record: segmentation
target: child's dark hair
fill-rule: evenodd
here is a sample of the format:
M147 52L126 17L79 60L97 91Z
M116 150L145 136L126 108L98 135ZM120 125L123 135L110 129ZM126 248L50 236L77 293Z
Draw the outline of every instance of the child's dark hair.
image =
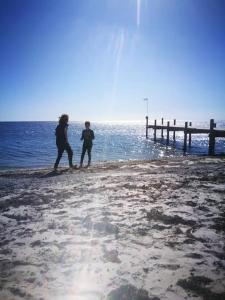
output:
M59 123L60 125L64 125L68 123L69 117L67 114L62 114L59 118Z
M90 121L85 121L85 126L89 126L90 128Z

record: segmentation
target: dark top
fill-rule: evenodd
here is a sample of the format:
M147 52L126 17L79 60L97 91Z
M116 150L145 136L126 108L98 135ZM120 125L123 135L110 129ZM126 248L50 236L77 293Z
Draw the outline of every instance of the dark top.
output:
M56 144L58 145L62 145L66 144L65 128L68 128L68 124L60 124L56 127L55 131L56 139Z
M87 146L92 146L92 141L95 137L94 136L94 131L90 129L84 129L82 132L81 140L85 141L84 142L84 145Z

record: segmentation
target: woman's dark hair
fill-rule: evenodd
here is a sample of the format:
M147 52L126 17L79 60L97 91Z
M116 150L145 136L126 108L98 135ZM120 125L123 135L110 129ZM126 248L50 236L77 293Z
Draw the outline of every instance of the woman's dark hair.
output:
M59 123L60 125L64 125L68 123L69 117L67 114L62 114L59 118Z
M85 126L90 126L90 121L85 121Z

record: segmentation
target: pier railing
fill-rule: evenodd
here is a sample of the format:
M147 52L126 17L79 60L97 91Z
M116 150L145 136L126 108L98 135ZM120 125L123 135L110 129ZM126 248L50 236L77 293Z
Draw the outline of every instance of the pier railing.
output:
M185 122L184 126L177 126L176 123L176 119L173 120L173 124L171 125L170 121L167 121L165 125L164 122L164 118L161 119L161 124L157 124L157 120L154 120L154 124L149 124L149 120L147 116L146 117L146 138L148 138L148 129L153 129L153 137L155 142L157 138L157 130L161 130L161 138L164 138L164 129L166 132L166 144L169 145L170 137L170 132L173 132L173 141L175 141L176 137L176 132L184 132L184 137L183 150L186 154L187 148L187 142L190 148L192 140L192 135L195 134L209 134L208 154L210 155L214 155L215 153L215 146L216 138L220 137L225 137L225 128L224 130L220 129L216 129L216 124L212 118L210 121L210 125L209 129L205 128L198 128L192 127L192 122Z

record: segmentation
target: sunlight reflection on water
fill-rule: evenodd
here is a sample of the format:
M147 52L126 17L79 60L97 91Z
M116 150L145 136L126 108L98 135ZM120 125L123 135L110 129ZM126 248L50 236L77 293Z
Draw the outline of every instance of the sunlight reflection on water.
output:
M169 147L165 147L165 140L159 139L156 144L152 141L153 133L149 131L150 138L146 141L145 134L145 123L124 123L120 124L116 123L93 123L92 127L95 132L96 137L93 148L93 162L102 161L144 159L155 159L164 157L177 156L182 155L183 139L183 133L176 133L176 141L174 146L172 140L172 134L170 132L171 142ZM0 167L37 167L53 165L56 155L56 151L54 131L57 124L56 122L2 122L0 125L1 139L0 150L2 154L0 158ZM76 122L71 122L69 128L69 140L74 152L74 162L79 163L82 145L80 138L83 124ZM208 146L208 135L194 135L192 141L192 147L187 151L191 154L207 154ZM216 145L216 149L218 153L224 152L224 139L218 139ZM197 123L193 122L193 126L202 127L208 127L208 122ZM67 158L65 153L60 164L67 165ZM217 128L221 127L225 128L225 122L221 121L217 123ZM183 121L177 121L177 124L184 125ZM160 138L160 132L157 132L157 137Z

